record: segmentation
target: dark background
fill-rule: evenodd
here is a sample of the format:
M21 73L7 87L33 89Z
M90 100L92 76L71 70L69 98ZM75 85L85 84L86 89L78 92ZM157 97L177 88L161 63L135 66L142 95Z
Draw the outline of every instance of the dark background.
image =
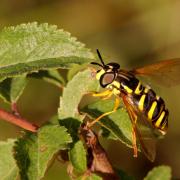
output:
M180 57L180 14L179 9L180 5L180 1L176 0L153 0L149 1L139 0L134 1L130 0L100 0L96 1L78 0L74 1L62 0L1 0L0 5L0 28L6 26L35 21L42 23L45 22L58 25L58 27L70 32L94 52L97 47L107 59L119 62L122 67L131 67L143 65L160 60ZM172 167L172 172L174 177L180 177L180 173L179 169L180 165L180 126L179 111L180 101L179 94L180 86L169 88L163 88L153 84L152 86L165 100L170 111L169 126L169 130L165 138L158 142L157 151L157 157L154 163L150 163L143 155L139 155L138 159L133 158L132 150L126 147L119 142L103 142L111 160L116 167L120 168L137 178L144 177L147 172L154 166L164 164ZM54 86L38 80L31 80L26 89L18 104L20 110L23 116L34 122L41 124L49 119L55 113L58 106L60 91ZM66 165L56 162L49 170L44 180L68 179L66 172ZM0 121L0 140L4 140L8 138L14 138L22 133L20 129L6 122ZM1 101L1 107L10 108Z

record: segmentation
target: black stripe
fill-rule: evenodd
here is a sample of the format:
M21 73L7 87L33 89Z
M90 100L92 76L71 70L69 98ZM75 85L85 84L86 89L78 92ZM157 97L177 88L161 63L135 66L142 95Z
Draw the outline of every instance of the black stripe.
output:
M159 99L156 99L157 105L153 113L152 121L153 121L157 122L155 121L160 117L161 113L164 109L165 108L165 104L162 98L160 96Z
M151 89L149 89L149 90L146 94L145 100L144 103L144 107L143 108L146 114L147 115L151 107L153 102L155 101L156 97L156 96L155 92Z
M135 77L131 75L129 76L128 74L124 74L124 72L122 75L120 72L116 78L116 81L121 82L121 87L122 91L124 88L122 87L126 86L128 87L133 91L135 91L136 87L138 86L139 80Z
M167 110L165 110L165 115L162 121L161 122L160 127L163 127L164 125L165 123L167 127L168 125L168 121L169 111Z

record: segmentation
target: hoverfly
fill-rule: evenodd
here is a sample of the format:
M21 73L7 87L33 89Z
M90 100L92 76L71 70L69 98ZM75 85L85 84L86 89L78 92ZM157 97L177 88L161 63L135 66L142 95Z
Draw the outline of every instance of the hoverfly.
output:
M156 152L155 149L155 144L157 136L166 134L168 127L168 119L169 113L167 108L166 108L164 100L160 97L147 85L143 85L139 79L135 76L148 76L157 82L161 84L169 87L180 83L180 77L179 79L180 69L180 59L175 59L158 62L154 64L139 68L134 69L129 71L121 69L119 64L111 62L107 64L105 64L101 56L99 51L97 49L97 53L102 64L95 62L91 62L91 64L100 66L102 68L96 71L96 78L99 82L102 88L106 88L106 91L98 93L92 94L97 97L102 97L106 99L110 98L113 94L115 97L115 105L113 111L104 113L89 124L89 128L102 118L116 111L119 106L120 100L121 98L131 120L132 126L132 144L134 152L134 157L137 157L138 148L137 147L137 140L139 143L142 151L150 161L154 161Z

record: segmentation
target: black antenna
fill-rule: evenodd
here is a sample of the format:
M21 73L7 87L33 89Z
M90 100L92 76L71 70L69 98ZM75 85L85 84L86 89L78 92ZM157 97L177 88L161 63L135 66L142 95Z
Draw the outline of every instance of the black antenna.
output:
M96 62L91 62L91 64L96 65L103 67L104 66Z
M98 49L96 49L99 59L100 59L103 66L104 68L105 65L101 55Z

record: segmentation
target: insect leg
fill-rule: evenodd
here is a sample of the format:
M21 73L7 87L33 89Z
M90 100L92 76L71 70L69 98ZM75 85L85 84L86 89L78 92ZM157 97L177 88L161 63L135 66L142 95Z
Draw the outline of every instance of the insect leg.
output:
M112 95L113 94L111 90L107 90L99 93L93 93L92 96L95 97L101 97L106 98L106 97L110 98Z
M97 118L88 124L88 127L91 127L92 126L101 119L106 116L114 112L118 109L120 102L120 98L118 97L116 97L114 106L113 110L105 113L101 115Z
M136 136L135 129L133 126L132 131L132 141L133 145L134 155L132 156L137 157L138 155L138 153L136 141Z
M102 98L102 100L106 100L110 98L111 98L112 94L113 96L113 91L110 91L112 92L108 92L110 93L106 96Z
M132 124L133 128L132 126L132 142L134 153L134 155L132 156L137 157L138 156L137 141L136 137L135 126L137 119L137 118L130 110L129 113L130 117L131 115L131 119L135 122L133 123Z
M132 123L132 144L134 153L134 157L137 157L138 151L137 145L136 132L136 127L137 117L133 110L127 101L125 97L126 96L122 96L124 104L125 104L126 108Z

